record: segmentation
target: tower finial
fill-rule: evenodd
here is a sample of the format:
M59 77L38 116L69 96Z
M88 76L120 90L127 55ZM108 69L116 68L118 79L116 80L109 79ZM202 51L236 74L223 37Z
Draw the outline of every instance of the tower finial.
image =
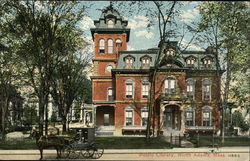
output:
M113 1L110 1L110 8L113 8Z

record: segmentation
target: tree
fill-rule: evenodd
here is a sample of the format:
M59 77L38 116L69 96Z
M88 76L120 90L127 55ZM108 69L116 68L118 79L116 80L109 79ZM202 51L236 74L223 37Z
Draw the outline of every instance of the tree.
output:
M81 45L85 42L80 36L80 31L77 26L77 23L84 17L85 7L77 2L73 1L69 2L51 1L6 1L1 4L5 14L2 19L5 24L5 31L11 34L17 42L11 45L17 49L17 53L21 61L23 61L27 70L26 77L27 82L32 87L39 102L39 131L43 133L44 115L45 113L45 121L47 118L47 112L48 98L50 90L50 83L53 71L60 62L71 52L75 52L77 47ZM45 133L47 133L47 120L45 126ZM71 33L79 33L75 35Z
M226 72L225 85L223 90L222 105L222 126L221 133L223 137L222 142L224 142L224 109L227 105L228 99L229 101L230 86L233 80L238 78L239 73L246 73L248 60L247 59L247 53L249 50L248 43L249 45L249 33L247 32L249 29L248 23L249 19L249 7L246 2L204 2L200 7L200 11L202 18L199 26L204 32L213 33L209 36L207 36L208 40L212 40L216 48L216 55L218 60L226 61ZM247 79L247 77L244 78Z
M52 84L52 89L51 93L54 101L58 108L60 117L62 118L63 132L66 132L66 128L67 118L69 112L73 105L74 101L84 100L85 98L80 96L83 96L86 87L84 85L86 78L86 74L84 71L87 66L88 68L88 59L84 58L84 59L79 58L79 55L74 55L72 54L61 62L58 66L54 72L53 77L51 84Z

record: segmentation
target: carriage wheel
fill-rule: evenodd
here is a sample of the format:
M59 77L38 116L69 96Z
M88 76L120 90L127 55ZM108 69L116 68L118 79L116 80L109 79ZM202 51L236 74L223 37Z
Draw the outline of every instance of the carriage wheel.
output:
M65 146L62 150L62 157L64 158L68 158L70 153L72 150L71 151L71 146L67 145L69 146Z
M66 147L63 151L63 156L64 158L75 159L79 157L80 153L79 151L76 151L74 147L72 146L74 145L68 145L70 146L66 146Z
M84 158L91 158L92 157L94 153L94 149L93 148L89 148L89 149L84 150L83 149L81 153Z
M102 156L104 152L104 148L95 146L94 147L93 146L94 152L92 156L93 159L97 159L101 157Z

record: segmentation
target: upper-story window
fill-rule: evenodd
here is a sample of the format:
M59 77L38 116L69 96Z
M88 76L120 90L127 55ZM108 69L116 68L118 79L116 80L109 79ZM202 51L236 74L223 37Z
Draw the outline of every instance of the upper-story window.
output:
M212 67L211 66L211 59L207 58L205 59L203 59L203 63L206 68Z
M141 124L142 126L146 126L147 125L148 115L148 108L147 107L143 107L142 109L141 107Z
M113 93L113 89L111 87L109 88L108 89L108 101L113 101L114 99Z
M108 53L111 54L114 52L114 44L112 39L108 39Z
M212 113L211 110L212 112L212 107L207 106L203 106L205 107L202 107L202 125L205 126L211 126L211 125L212 115L211 117Z
M132 107L129 106L125 108L125 126L132 126L134 123L134 111Z
M147 56L145 56L141 58L141 68L146 69L150 67L151 57Z
M177 80L173 77L168 77L165 81L165 93L170 94L171 94L175 93L176 89L175 91L176 85L175 87L176 81Z
M203 79L203 89L202 87L203 93L203 100L210 100L211 98L211 80L207 78Z
M196 61L192 58L188 58L186 61L188 67L194 67L194 62Z
M175 53L174 49L170 48L169 49L168 48L166 52L167 56L174 56L175 54Z
M149 96L149 83L148 79L143 79L142 82L142 98L148 98Z
M193 78L189 78L188 80L187 78L187 97L191 99L193 99L195 95L195 80Z
M118 51L120 51L122 46L122 40L119 38L115 40L116 47Z
M129 56L125 58L126 67L127 69L131 69L134 68L134 58L130 56Z
M114 67L110 64L106 66L106 73L111 73L111 71L113 68Z
M133 80L129 79L127 79L126 82L126 98L133 98L134 94L134 84Z
M105 40L104 39L100 39L99 42L99 52L101 53L105 53Z
M110 28L114 28L114 25L115 23L113 19L108 19L107 22L107 27Z
M194 108L190 107L189 106L186 110L185 108L185 113L186 123L185 121L186 126L195 126L195 113Z

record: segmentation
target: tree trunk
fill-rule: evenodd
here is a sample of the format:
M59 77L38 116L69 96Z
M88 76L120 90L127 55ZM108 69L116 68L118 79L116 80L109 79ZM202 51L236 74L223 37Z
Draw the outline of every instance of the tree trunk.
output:
M62 131L64 134L67 130L66 131L67 120L66 116L63 116L62 119L63 129L62 127Z
M44 121L44 103L42 99L39 99L39 133L42 134L43 134L43 129L44 125L43 127Z

